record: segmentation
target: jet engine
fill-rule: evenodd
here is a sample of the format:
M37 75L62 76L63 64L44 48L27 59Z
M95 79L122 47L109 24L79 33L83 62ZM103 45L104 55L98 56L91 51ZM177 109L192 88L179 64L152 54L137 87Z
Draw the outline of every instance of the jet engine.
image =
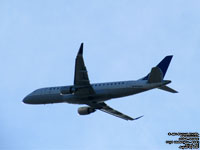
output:
M79 115L87 115L96 111L94 108L88 107L82 107L78 108L78 111Z
M72 86L64 86L66 87L62 87L60 91L61 94L71 94L75 92L77 90Z

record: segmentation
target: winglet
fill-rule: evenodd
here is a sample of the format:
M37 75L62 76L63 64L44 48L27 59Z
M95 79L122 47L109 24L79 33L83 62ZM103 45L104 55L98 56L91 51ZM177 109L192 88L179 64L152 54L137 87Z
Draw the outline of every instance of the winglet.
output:
M139 119L145 115L142 115L142 116L132 119L135 120Z
M78 53L78 55L82 55L83 53L83 43L81 43Z

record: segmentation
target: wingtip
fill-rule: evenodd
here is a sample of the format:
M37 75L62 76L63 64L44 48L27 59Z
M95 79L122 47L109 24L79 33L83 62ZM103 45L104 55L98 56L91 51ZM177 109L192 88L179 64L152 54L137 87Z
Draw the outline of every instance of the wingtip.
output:
M140 116L136 118L133 119L135 120L139 119L144 116L143 114L142 116Z
M174 93L179 93L179 92L175 90Z
M83 44L85 43L81 43L78 53L78 55L82 55L83 53Z

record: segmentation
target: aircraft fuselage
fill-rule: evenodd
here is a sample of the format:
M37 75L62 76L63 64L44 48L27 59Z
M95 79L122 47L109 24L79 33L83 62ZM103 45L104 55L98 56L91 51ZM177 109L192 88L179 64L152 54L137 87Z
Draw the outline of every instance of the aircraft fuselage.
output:
M135 81L125 81L115 82L99 83L91 84L96 94L94 95L86 95L88 96L83 95L83 96L74 94L73 91L65 92L62 93L62 90L65 89L75 88L73 85L69 86L61 86L55 87L41 88L34 91L24 98L23 102L29 104L40 104L61 103L65 103L63 102L74 104L86 104L92 102L102 102L113 98L117 98L131 95L139 93L168 84L171 81L164 80L163 82L157 83L148 84L147 81L143 80L137 80Z

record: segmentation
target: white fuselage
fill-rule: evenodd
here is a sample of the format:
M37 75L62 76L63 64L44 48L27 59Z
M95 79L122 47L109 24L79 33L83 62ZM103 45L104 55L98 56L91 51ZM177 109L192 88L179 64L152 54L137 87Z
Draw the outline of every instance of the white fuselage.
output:
M138 80L134 81L125 81L113 82L97 83L91 84L91 85L95 92L95 94L91 95L84 96L73 94L75 93L69 93L65 94L61 93L61 89L69 86L67 86L51 87L38 89L33 92L26 97L25 98L26 102L30 104L41 104L56 103L60 103L65 102L75 104L80 104L97 103L102 102L113 98L117 98L131 95L139 93L168 84L169 82L170 81L165 81L157 83L148 83L147 80ZM68 87L73 87L71 86L70 86Z

